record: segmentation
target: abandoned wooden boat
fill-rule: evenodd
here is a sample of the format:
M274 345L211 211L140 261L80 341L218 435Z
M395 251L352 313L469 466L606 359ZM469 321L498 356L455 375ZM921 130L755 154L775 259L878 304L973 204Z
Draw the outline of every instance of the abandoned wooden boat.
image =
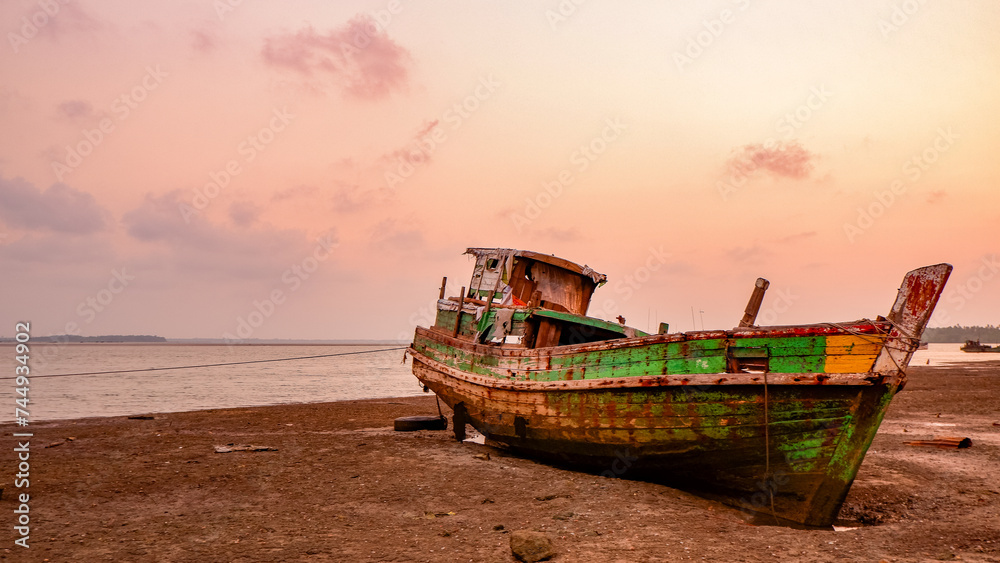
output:
M558 257L522 250L469 248L476 261L470 287L447 299L443 280L433 327L418 327L410 351L415 376L453 410L456 436L463 440L466 422L487 437L487 444L605 474L651 479L790 524L829 526L834 521L893 395L905 385L908 363L953 267L944 263L908 272L888 316L849 322L763 327L753 325L769 282L758 279L742 321L734 329L670 333L663 323L657 335L585 315L595 289L606 281L604 274Z

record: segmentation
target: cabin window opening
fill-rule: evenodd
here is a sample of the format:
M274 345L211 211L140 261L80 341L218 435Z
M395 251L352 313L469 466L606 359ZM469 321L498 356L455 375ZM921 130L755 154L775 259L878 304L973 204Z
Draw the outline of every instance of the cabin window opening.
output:
M727 371L733 373L765 373L769 371L769 349L765 347L748 347L742 348L730 347L727 351Z
M486 265L487 269L492 270L496 270L499 264L499 260L495 258L492 258L487 260Z

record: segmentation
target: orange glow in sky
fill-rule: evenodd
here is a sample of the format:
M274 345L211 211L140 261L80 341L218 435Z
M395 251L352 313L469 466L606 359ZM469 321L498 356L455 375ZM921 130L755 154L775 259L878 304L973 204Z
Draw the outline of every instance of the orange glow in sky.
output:
M775 324L850 320L887 313L906 270L946 261L956 268L930 326L1000 324L1000 40L997 3L845 2L653 2L421 3L399 0L276 3L198 0L170 2L15 0L0 5L5 44L0 50L0 267L7 336L16 320L31 320L35 334L131 334L215 338L234 333L254 313L250 338L407 339L415 324L428 324L441 276L449 276L452 295L472 274L465 247L513 247L560 255L609 275L590 313L647 329L668 321L674 330L735 327L758 275L772 281L763 309Z

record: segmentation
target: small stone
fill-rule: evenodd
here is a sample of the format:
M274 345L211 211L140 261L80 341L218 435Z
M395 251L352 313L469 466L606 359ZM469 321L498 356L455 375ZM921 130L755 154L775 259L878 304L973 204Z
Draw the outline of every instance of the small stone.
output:
M552 517L553 519L560 520L570 520L575 514L571 511L565 511L557 514Z
M532 563L549 559L555 555L556 553L551 540L546 534L539 532L524 530L517 530L512 533L510 539L510 545L512 553L518 560L527 563Z

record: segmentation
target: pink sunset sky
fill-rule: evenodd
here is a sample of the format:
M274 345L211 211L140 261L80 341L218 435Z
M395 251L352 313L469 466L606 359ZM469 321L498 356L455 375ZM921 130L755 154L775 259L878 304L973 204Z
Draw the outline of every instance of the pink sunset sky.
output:
M761 315L770 324L852 320L887 313L906 270L946 261L956 267L931 326L1000 323L1000 7L994 2L756 2L412 2L403 0L267 2L212 0L162 2L14 0L0 3L5 44L0 50L0 250L4 335L12 336L15 321L31 321L33 334L155 334L172 338L223 338L255 313L250 338L407 339L416 323L427 325L442 275L455 295L472 273L466 246L513 247L555 254L608 274L609 284L598 290L590 313L610 319L620 314L641 330L669 321L673 330L735 327L758 275L772 281Z

